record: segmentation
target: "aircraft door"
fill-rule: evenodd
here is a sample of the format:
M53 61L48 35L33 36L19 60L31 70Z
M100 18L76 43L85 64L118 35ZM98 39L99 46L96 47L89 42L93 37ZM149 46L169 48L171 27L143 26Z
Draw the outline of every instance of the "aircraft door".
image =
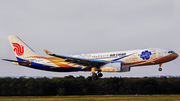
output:
M163 57L163 51L162 50L158 50L158 55L159 59L161 57Z

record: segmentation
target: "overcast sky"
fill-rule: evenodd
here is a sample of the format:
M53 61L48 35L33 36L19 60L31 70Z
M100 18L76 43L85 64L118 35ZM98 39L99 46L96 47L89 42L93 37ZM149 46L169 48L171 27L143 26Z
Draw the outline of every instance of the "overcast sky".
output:
M119 51L152 47L153 48L164 48L171 49L180 54L180 8L180 0L0 0L0 59L6 58L11 59L16 59L8 40L6 36L13 35L17 35L33 49L37 54L48 57L44 52L43 49L47 49L54 53L65 55L101 52ZM164 75L171 75L173 76L180 75L180 59L178 58L175 60L162 65L163 71L161 72L158 71L159 65L136 67L132 68L131 72L117 73L104 73L104 77L121 77L119 76L128 77L159 76ZM5 61L0 60L0 76L54 76L61 77L71 75L77 76L82 75L88 77L91 72L72 72L66 73L58 72L52 72L37 70L21 66L17 66Z

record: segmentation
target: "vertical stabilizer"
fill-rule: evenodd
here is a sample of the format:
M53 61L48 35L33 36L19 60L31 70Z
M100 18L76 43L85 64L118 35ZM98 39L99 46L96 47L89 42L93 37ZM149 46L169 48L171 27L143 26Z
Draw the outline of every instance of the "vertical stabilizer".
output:
M39 55L35 54L33 50L19 38L17 36L13 35L12 36L8 36L9 41L16 56L17 57L24 59L27 57L32 56L37 56Z

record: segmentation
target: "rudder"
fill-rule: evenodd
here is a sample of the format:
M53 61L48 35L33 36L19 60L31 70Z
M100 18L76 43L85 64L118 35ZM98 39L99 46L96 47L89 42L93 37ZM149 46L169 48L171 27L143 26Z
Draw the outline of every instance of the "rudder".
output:
M39 55L35 54L33 50L26 44L18 37L14 35L10 36L8 36L9 41L14 52L16 56L16 57L23 58L23 59L30 56L37 56Z

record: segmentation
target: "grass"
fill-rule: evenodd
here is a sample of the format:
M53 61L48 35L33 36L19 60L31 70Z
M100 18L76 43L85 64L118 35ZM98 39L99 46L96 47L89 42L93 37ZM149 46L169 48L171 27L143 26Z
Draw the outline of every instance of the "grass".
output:
M2 96L0 97L0 101L87 101L91 100L100 101L110 101L108 100L115 101L180 101L180 95L87 95L83 96Z

